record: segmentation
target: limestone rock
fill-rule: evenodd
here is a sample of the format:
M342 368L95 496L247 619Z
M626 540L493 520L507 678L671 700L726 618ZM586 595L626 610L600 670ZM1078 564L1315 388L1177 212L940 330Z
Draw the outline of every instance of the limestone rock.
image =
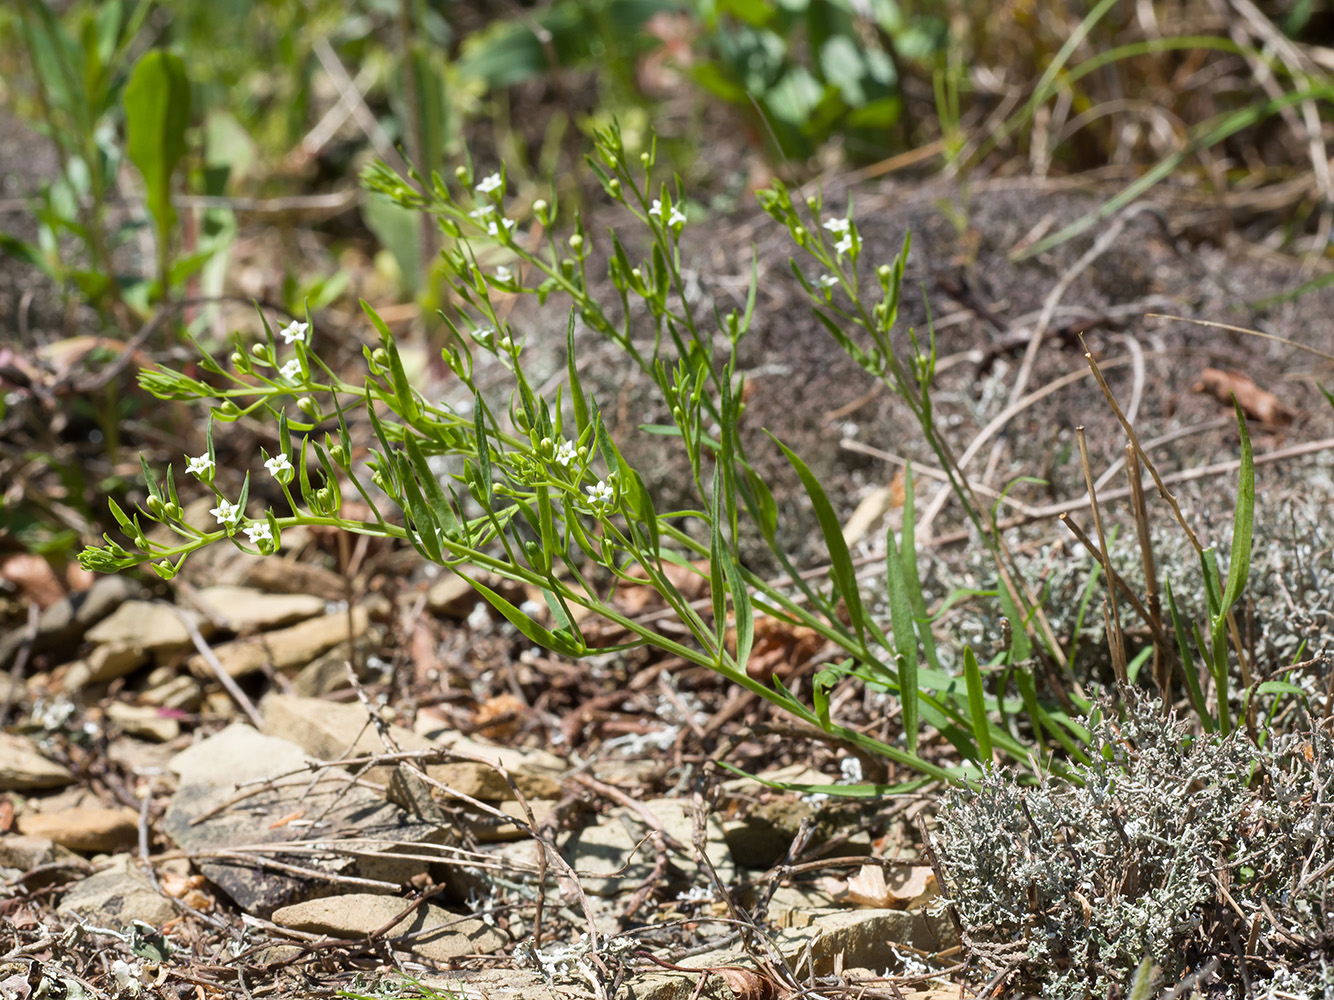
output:
M584 828L567 840L561 853L579 875L585 891L591 895L608 897L636 887L651 875L655 862L655 849L648 837L651 830L637 811L617 808L601 823ZM688 799L655 799L644 802L644 807L655 816L665 832L684 848L684 853L669 849L669 884L710 886L707 875L699 870L692 845L693 820ZM709 858L723 883L730 884L735 880L736 870L721 823L716 816L710 815L706 822L706 848Z
M353 638L365 632L369 623L369 615L363 607L353 608L351 615L340 613L326 615L275 631L236 640L216 646L214 651L225 670L235 678L259 671L267 664L280 671L294 670L305 666L328 649L349 638L349 629ZM209 676L209 668L201 656L197 655L188 660L189 669L198 676Z
M30 740L0 732L0 791L15 790L19 791L59 787L74 782L74 777L64 766L49 760L40 753Z
M107 618L89 630L85 638L96 644L131 649L138 649L148 653L164 655L184 650L192 645L189 633L178 617L176 609L158 602L133 600L122 604ZM185 610L206 639L211 633L211 625L194 612Z
M386 935L391 940L406 934L412 936L393 945L433 961L446 962L471 954L487 954L500 950L506 943L505 934L475 918L458 916L435 905L425 904L398 922ZM296 930L342 938L362 937L379 929L407 908L407 903L399 897L355 893L312 900L277 909L272 916L273 922Z
M117 702L107 706L106 713L108 718L128 734L162 742L168 742L180 735L180 725L177 719L162 715L156 707L151 705L137 706Z
M132 810L89 807L77 807L53 812L32 813L19 817L18 824L20 831L27 836L45 838L71 850L86 853L109 853L132 846L137 839L138 817Z
M232 630L243 633L270 630L322 615L325 610L325 601L318 597L302 594L271 594L248 587L222 584L202 589L199 594L201 600L223 617Z
M0 836L0 867L26 872L42 864L52 861L55 856L55 845L52 840L42 837L13 834Z
M157 893L128 853L114 856L106 869L72 884L57 908L57 913L66 921L80 919L98 926L119 929L139 920L159 928L176 915L176 909L169 899Z
M320 759L328 760L351 753L362 755L386 752L384 745L359 703L339 704L323 700L271 694L262 703L266 731L289 739ZM433 740L404 727L389 726L392 737L404 751L429 750L441 746L496 761L506 768L525 797L544 799L559 798L564 765L558 757L545 751L493 746L450 733ZM477 799L492 801L513 799L513 791L493 766L472 761L449 761L426 766L427 775L456 791ZM388 784L390 768L377 768L365 776L374 782Z
M170 766L179 776L179 784L160 827L185 851L221 851L243 846L257 848L236 859L203 861L200 871L246 911L263 917L297 900L333 894L344 888L336 880L347 876L377 881L384 892L397 892L403 882L426 871L438 845L456 840L451 830L412 818L369 788L348 785L346 773L336 770L310 771L311 758L299 746L238 723L174 756ZM313 854L280 851L284 842L317 838L328 850ZM305 770L294 777L238 794L237 785ZM264 867L268 859L311 872L310 876Z
M37 634L31 650L35 653L61 653L73 650L88 629L107 616L116 608L142 591L142 587L127 576L111 575L97 578L87 591L67 596L44 609L38 621ZM23 642L23 630L19 629L0 636L0 668L6 667Z

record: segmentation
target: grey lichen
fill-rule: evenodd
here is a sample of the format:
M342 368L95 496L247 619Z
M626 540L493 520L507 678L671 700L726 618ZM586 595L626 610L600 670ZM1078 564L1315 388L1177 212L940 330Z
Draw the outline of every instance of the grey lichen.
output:
M1132 699L1122 719L1092 723L1091 764L1074 768L1078 783L1049 781L1026 786L1010 773L991 773L977 790L952 792L943 804L937 846L951 898L976 958L998 973L1009 966L1035 991L1057 999L1123 995L1144 955L1162 967L1165 984L1173 984L1215 962L1216 976L1241 988L1239 953L1248 952L1246 975L1260 983L1282 968L1286 982L1309 982L1305 996L1326 997L1325 966L1311 958L1334 947L1334 901L1327 894L1334 857L1334 744L1323 730L1282 736L1260 749L1242 735L1198 735L1154 701Z

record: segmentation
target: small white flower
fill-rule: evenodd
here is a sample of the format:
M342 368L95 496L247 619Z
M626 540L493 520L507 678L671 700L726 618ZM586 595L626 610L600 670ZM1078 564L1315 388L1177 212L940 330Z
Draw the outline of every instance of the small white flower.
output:
M840 256L851 251L853 247L853 238L851 233L846 233L834 246L835 251Z
M836 287L840 284L840 280L836 275L826 274L820 276L817 280L817 284L822 288L827 289Z
M299 341L304 343L307 339L306 334L310 324L294 321L279 331L285 343L289 345Z
M599 506L606 506L612 502L614 494L612 487L605 481L599 480L596 484L585 488L590 503Z
M201 478L211 472L215 466L214 460L207 454L196 457L188 457L187 473L195 475Z
M267 471L276 478L280 478L281 474L292 471L292 466L289 458L286 453L279 453L265 462L264 465Z
M687 220L685 213L679 207L674 205L671 210L667 223L668 227L684 226Z
M832 218L824 222L823 226L826 230L832 233L844 234L848 233L850 225L849 220L845 218Z
M842 777L842 783L853 784L861 782L864 776L861 761L856 757L850 756L840 759L840 769Z
M495 205L488 203L484 203L476 209L469 212L469 217L478 220L490 215L496 211Z
M660 218L662 215L662 204L660 199L653 199L651 206L648 210L648 214Z
M242 530L247 536L250 543L257 546L259 542L272 542L272 534L270 526L267 522L254 521L244 526Z
M299 379L302 373L300 361L294 357L279 368L279 374L284 378L288 380L294 380Z
M475 189L478 194L488 194L500 188L502 183L501 177L498 172L493 172L478 183Z
M220 525L235 525L240 516L239 505L230 502L220 497L218 507L209 510Z
M503 284L510 283L514 278L514 274L511 268L502 265L496 268L494 276L496 281Z
M564 467L568 467L573 460L577 457L577 452L573 443L568 440L562 440L558 446L554 457L554 461Z
M492 220L487 222L487 230L489 235L493 238L499 239L503 238L499 227L496 221ZM502 217L501 221L506 231L506 236L515 229L516 224L514 220Z

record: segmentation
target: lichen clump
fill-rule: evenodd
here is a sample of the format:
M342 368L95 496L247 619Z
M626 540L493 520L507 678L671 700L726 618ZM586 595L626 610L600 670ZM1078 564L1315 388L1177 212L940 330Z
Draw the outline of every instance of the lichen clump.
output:
M1016 775L992 772L977 791L951 792L942 808L937 848L952 901L975 955L996 974L1009 967L1026 988L1057 998L1122 995L1146 955L1160 967L1165 985L1191 979L1243 985L1240 954L1248 955L1245 976L1260 984L1282 969L1286 980L1309 978L1311 996L1326 997L1324 968L1310 963L1334 946L1334 898L1328 893L1334 854L1334 744L1323 730L1284 735L1259 748L1241 732L1225 737L1192 734L1189 726L1149 699L1132 700L1122 720L1091 721L1090 765L1073 768L1076 781L1023 786Z

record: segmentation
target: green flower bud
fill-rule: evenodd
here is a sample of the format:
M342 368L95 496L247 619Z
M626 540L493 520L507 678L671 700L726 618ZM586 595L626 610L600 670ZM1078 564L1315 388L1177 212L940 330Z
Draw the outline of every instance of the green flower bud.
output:
M619 179L613 177L608 181L607 188L612 197L619 201L622 200L621 184Z
M256 343L251 346L251 354L255 357L262 360L267 360L269 352L269 346L265 343Z
M164 506L162 501L156 496L150 494L146 501L145 506L150 514L156 517L162 517Z
M454 173L457 181L465 186L469 186L469 173L466 166L460 164L455 169Z
M561 261L560 267L562 275L568 279L573 278L576 272L576 261L566 258Z
M177 504L173 502L167 502L163 508L163 513L166 519L178 521L182 518L182 508Z
M169 581L173 579L176 574L176 568L168 560L163 560L153 565L153 569L158 576L165 581Z
M345 470L348 469L350 463L346 449L340 443L332 445L329 449L329 455L332 462L337 466Z
M795 242L800 246L805 246L807 241L808 235L806 230L801 226L797 226L792 229L792 235Z
M877 269L876 273L878 278L882 283L887 282L891 276L891 268L887 264L882 264Z
M390 362L388 352L383 348L376 348L371 355L371 363L379 369L383 369L388 367Z
M806 200L806 204L809 210L813 212L818 212L820 207L820 199L815 195L809 195Z
M385 493L393 494L392 485L389 480L381 470L377 469L372 472L371 480L372 484Z
M230 361L234 367L243 372L249 371L246 357L243 353L236 351L231 354Z
M236 404L229 400L222 403L213 409L214 414L221 419L228 421L234 420L240 415L240 411Z
M548 203L543 199L538 199L532 204L532 209L535 216L545 225L549 224L549 219L548 215L549 207Z
M319 415L319 407L313 397L306 396L302 398L298 403L298 409L308 417L313 419Z
M579 233L575 233L570 236L568 241L570 246L575 252L579 252L582 248L584 243L584 237Z

